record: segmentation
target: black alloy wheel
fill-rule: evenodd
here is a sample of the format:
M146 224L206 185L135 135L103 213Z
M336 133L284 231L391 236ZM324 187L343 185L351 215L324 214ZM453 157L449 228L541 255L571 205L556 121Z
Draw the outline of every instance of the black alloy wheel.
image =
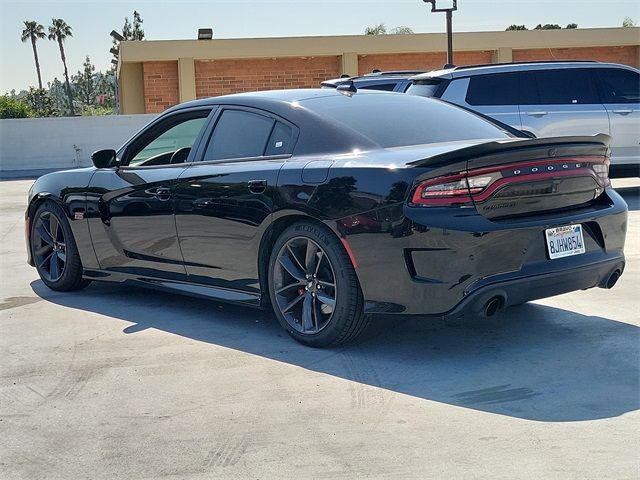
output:
M59 221L53 212L44 210L36 219L33 230L33 256L38 270L43 277L50 282L57 282L63 276L67 260L67 246L64 232Z
M317 347L335 346L355 339L365 328L368 322L368 316L364 315L364 301L355 270L342 242L330 229L318 222L308 221L299 221L286 228L275 241L269 263L269 293L274 312L279 322L294 339L306 345Z
M83 268L72 231L63 208L51 201L46 201L38 209L33 217L30 238L30 246L34 263L41 279L49 288L59 291L70 291L82 289L89 284L90 280L83 278Z
M274 285L277 305L290 327L303 334L316 334L326 327L333 315L336 302L336 287L333 267L324 250L312 239L303 237L295 237L282 246L277 255L277 263L274 273Z

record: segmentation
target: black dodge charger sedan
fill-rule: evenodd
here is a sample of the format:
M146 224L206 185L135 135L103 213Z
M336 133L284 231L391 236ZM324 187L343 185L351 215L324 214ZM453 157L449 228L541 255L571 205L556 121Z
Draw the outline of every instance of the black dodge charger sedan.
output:
M79 290L94 280L136 284L274 310L279 322L296 340L311 346L332 346L354 338L363 331L370 314L491 315L504 307L575 290L613 286L623 271L627 205L608 183L609 136L524 139L508 129L442 101L414 96L339 88L264 92L203 99L176 106L159 116L118 150L103 150L93 154L94 167L54 173L39 178L30 190L26 218L28 259L48 287L61 291Z

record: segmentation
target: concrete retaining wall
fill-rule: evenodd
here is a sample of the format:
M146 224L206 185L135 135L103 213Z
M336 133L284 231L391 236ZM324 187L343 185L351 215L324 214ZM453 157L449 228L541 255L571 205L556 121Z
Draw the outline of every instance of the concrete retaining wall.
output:
M12 119L0 119L0 178L10 178L33 177L56 170L87 166L91 165L90 155L95 151L106 148L117 149L156 115L124 115L85 117Z

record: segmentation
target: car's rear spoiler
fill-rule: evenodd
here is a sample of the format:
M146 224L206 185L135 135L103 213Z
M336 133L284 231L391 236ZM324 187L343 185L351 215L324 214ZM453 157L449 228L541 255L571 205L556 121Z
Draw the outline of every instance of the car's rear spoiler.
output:
M607 154L612 138L604 133L592 136L570 136L527 139L519 138L491 141L445 152L407 163L408 166L419 167L435 167L448 164L452 161L459 161L491 155L532 148L549 147L549 157L563 156L562 147L571 147L573 155L577 147L584 146L589 154Z

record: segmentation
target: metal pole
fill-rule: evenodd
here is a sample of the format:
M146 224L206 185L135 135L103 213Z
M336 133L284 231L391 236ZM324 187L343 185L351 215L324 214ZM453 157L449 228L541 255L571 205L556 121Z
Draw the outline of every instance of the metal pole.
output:
M454 64L453 55L453 50L452 27L452 10L446 10L447 32L447 62L450 66Z

